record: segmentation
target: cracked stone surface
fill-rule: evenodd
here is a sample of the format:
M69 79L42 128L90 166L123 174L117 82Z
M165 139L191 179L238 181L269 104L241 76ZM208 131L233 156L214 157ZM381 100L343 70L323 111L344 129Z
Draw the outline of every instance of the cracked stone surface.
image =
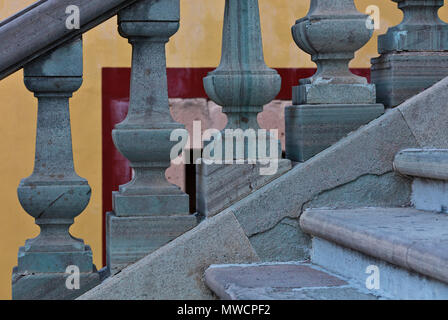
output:
M249 238L252 245L262 261L297 261L309 257L309 249L308 245L310 240L308 235L304 234L299 227L298 219L284 218L273 228L263 232L254 235Z
M286 173L229 208L235 215L243 227L248 236L270 229L285 217L298 217L301 213L305 204L319 194L333 189L356 180L360 177L368 174L381 175L393 170L392 164L396 153L405 148L418 146L417 142L401 114L398 110L394 109L348 136L303 164L298 164ZM354 203L360 199L353 198Z
M410 206L411 186L412 181L399 175L394 172L389 172L382 175L364 175L353 181L335 188L331 190L321 193L315 197L304 206L304 209L311 208L327 207L336 208L350 208L376 206L392 207L399 206Z
M98 299L102 300L117 299L123 300L132 299L136 300L155 299L179 299L183 300L214 299L215 297L203 280L204 271L212 264L237 263L249 263L258 262L259 258L233 214L229 212L223 212L211 218L206 219L195 228L187 232L161 248L128 267L79 298L80 300Z
M448 141L448 131L446 124L448 120L448 78L410 99L397 108L388 111L381 117L347 136L337 143L309 160L305 163L296 165L288 172L229 208L236 216L248 236L268 230L272 228L285 217L299 217L306 203L326 191L330 191L342 185L355 181L363 176L370 175L380 176L393 171L393 160L397 152L407 148L447 147ZM402 186L407 189L410 184L407 183ZM361 200L353 196L353 201Z
M286 217L297 218L302 214L303 209L311 206L338 207L370 206L374 205L403 206L409 203L410 180L402 179L393 174L393 160L397 152L407 148L447 147L448 95L448 79L444 79L432 87L407 101L397 108L386 112L383 116L347 136L334 145L302 164L296 164L290 171L228 208L229 211L233 212L249 237L271 230ZM340 194L348 192L352 196L339 198ZM257 248L262 248L260 239L260 244L253 242ZM274 240L270 239L264 243L269 249L268 243ZM264 255L258 250L259 254Z

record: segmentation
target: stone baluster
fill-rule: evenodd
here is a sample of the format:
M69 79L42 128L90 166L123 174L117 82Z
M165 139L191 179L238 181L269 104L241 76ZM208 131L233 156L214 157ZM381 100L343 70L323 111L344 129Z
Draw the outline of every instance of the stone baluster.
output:
M293 88L293 106L286 107L285 114L286 158L301 162L305 161L333 144L350 132L381 115L384 111L384 106L376 103L375 85L368 84L366 79L355 75L351 73L348 66L356 51L366 44L371 37L373 31L367 28L367 16L358 12L352 0L312 0L309 12L306 17L298 20L292 28L293 38L300 48L311 55L312 59L317 65L317 71L312 77L300 80L299 85Z
M258 0L248 0L244 1L234 0L226 0L225 5L221 62L217 69L209 73L204 80L204 86L209 98L222 107L228 118L227 126L222 133L223 147L228 139L234 139L234 136L224 134L226 129L249 129L258 130L257 114L263 111L263 106L273 100L280 90L281 79L276 71L267 67L264 60L260 23ZM244 158L248 158L248 146L249 140L245 140ZM233 160L237 155L235 151L227 160ZM222 155L225 156L225 148L224 146Z
M204 87L209 97L222 108L228 119L227 126L219 135L215 135L213 152L208 153L207 149L213 142L207 143L203 153L204 162L197 168L197 210L201 215L212 216L239 199L262 186L291 168L290 160L281 159L281 145L277 137L266 132L258 130L257 114L263 111L263 106L273 100L280 90L281 79L277 71L268 68L264 61L258 0L226 0L225 5L222 45L222 55L220 65L204 79ZM212 163L206 161L212 159ZM217 152L218 147L221 151Z
M113 274L167 243L196 225L196 217L189 214L189 196L166 180L165 171L170 165L170 151L177 142L170 141L171 132L184 126L174 122L170 114L167 85L165 46L171 36L178 31L180 15L179 0L142 0L118 13L119 34L128 39L132 47L132 64L130 102L128 114L124 121L118 124L112 132L113 139L116 147L130 162L134 173L133 179L128 183L119 187L119 191L113 193L113 212L108 213L106 232L107 262L109 270Z
M38 58L24 67L24 81L27 88L34 93L38 100L37 130L34 169L32 175L22 180L18 188L19 201L26 212L35 218L35 222L40 228L40 234L35 238L27 240L25 246L19 249L18 266L14 268L12 292L13 299L68 299L76 297L99 283L99 276L92 262L92 251L83 241L72 236L69 232L69 228L74 222L74 218L82 212L89 202L91 191L87 181L76 174L73 161L70 122L69 99L74 91L78 90L82 83L83 68L82 53L82 39L77 39ZM80 283L78 288L68 277L79 270L80 273ZM67 281L74 286L67 285Z
M394 107L429 87L448 75L448 25L439 18L438 11L444 4L444 0L393 0L403 12L404 16L403 21L399 25L389 28L386 34L379 36L378 41L378 49L380 57L372 59L372 82L376 85L378 100L387 107Z

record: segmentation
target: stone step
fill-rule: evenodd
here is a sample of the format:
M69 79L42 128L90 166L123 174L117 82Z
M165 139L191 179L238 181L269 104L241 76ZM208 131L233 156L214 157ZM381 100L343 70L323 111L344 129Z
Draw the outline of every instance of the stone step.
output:
M448 181L448 149L405 149L396 154L394 161L394 169L400 173L406 175L416 177L439 180Z
M448 241L448 215L441 213L422 211L412 208L361 208L348 210L314 209L307 210L300 218L300 223L302 230L313 235L311 261L335 273L351 278L359 283L366 283L369 274L374 268L380 275L380 282L379 294L392 298L407 299L448 299L448 252L446 248Z
M401 151L395 156L394 165L394 170L401 174L409 176L414 178L412 185L412 204L418 209L435 211L448 213L448 149L407 149Z
M372 300L380 298L366 291L352 286L347 280L329 273L317 266L306 262L292 262L290 263L279 263L218 265L212 265L205 271L205 281L209 288L220 298L226 300Z

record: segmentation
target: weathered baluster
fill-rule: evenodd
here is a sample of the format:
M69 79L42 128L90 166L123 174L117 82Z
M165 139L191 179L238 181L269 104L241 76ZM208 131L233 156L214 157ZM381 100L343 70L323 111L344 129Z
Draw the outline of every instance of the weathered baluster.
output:
M448 75L448 25L439 18L438 11L444 4L444 0L392 0L398 4L398 8L403 11L404 18L400 25L389 28L386 34L379 36L378 43L378 50L381 56L372 60L372 83L376 84L378 100L387 107L394 107L429 87Z
M179 0L143 0L121 11L118 16L120 34L128 39L133 49L130 100L129 110L126 119L116 126L112 133L114 142L119 151L129 160L134 171L134 177L129 183L120 186L119 191L113 193L113 211L107 215L107 263L112 274L162 246L196 225L196 218L189 214L189 197L176 186L169 183L165 177L165 171L170 165L170 150L176 143L169 140L172 130L184 127L174 121L170 115L167 86L165 46L171 36L176 33L179 27Z
M300 48L311 55L313 60L317 65L317 71L312 77L300 80L299 85L293 88L293 105L286 108L285 112L286 158L296 161L305 161L333 144L350 132L367 123L382 114L384 110L383 106L375 103L376 98L374 85L368 84L366 79L355 75L351 73L348 66L350 61L354 58L354 52L361 48L370 39L373 31L368 29L366 25L367 16L358 12L352 0L312 0L310 10L306 17L298 20L292 28L293 38Z
M258 131L257 114L263 111L263 106L273 100L280 90L281 79L276 71L267 67L264 60L260 23L258 0L226 0L225 5L221 62L217 69L210 73L204 80L204 87L209 97L216 103L222 106L224 112L228 118L227 126L221 133L221 142L215 137L213 152L206 152L211 143L204 148L204 158L208 161L212 160L213 165L203 164L199 166L197 177L197 211L209 217L222 209L291 168L290 160L281 160L281 145L277 138L266 133ZM270 168L262 175L263 170L259 164L265 160L270 161ZM232 165L233 160L238 160L238 164ZM221 160L226 160L226 164L219 164Z
M263 111L263 106L273 100L280 90L281 79L276 71L267 67L264 60L261 33L258 0L241 1L237 0L226 0L225 6L221 62L218 68L209 74L204 80L205 89L209 97L216 103L223 107L223 111L228 117L227 129L259 129L257 121L257 114Z
M74 169L72 150L69 107L69 99L75 91L79 89L82 83L83 68L82 53L82 39L77 39L56 49L26 65L24 69L25 85L38 99L38 109L36 143L34 170L31 176L21 181L18 190L18 196L21 204L27 213L34 217L41 230L36 238L27 240L25 246L19 249L18 264L13 273L13 299L67 299L76 297L99 283L99 276L92 262L92 253L90 247L84 244L83 240L75 238L69 234L69 228L74 222L74 218L82 212L89 202L91 191L87 181L77 175ZM79 270L80 282L78 289L76 275ZM70 275L73 279L66 282Z

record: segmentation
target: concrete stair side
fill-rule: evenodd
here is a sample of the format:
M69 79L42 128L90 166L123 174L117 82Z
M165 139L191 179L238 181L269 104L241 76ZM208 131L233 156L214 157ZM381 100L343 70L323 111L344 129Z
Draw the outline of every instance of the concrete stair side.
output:
M214 299L213 293L208 289L203 280L203 273L210 264L237 263L249 263L258 262L259 258L244 233L233 214L229 212L224 212L202 222L195 228L189 231L135 263L125 268L119 273L107 279L98 286L78 298L82 300L130 300L177 299L181 300Z

